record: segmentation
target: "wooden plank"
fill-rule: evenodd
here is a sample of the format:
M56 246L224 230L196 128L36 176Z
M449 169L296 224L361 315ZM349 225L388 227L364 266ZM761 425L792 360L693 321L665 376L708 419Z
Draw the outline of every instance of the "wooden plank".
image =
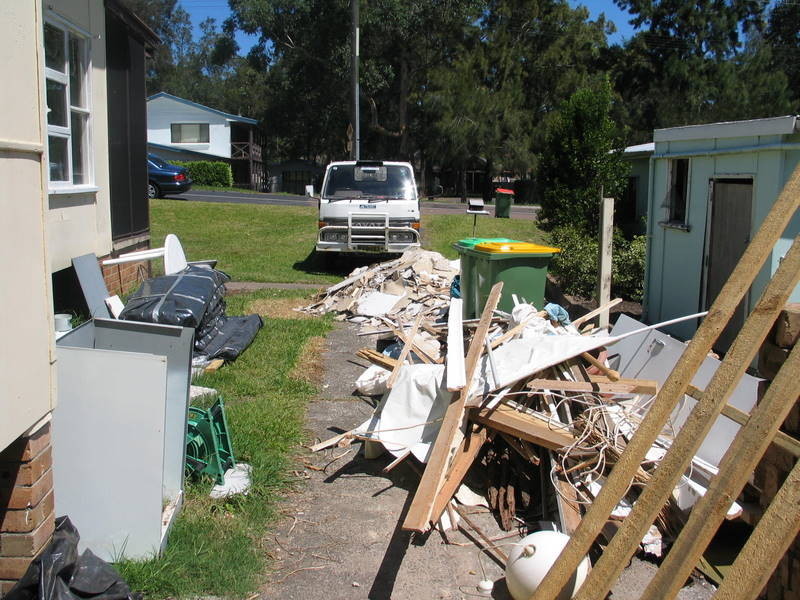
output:
M622 298L617 298L605 304L572 321L572 325L576 328L578 328L583 324L603 312L607 312L612 308L623 301Z
M642 394L655 395L658 391L658 382L653 380L621 379L617 381L576 381L541 379L531 380L526 386L531 389L542 389L556 391L607 394Z
M492 429L505 433L546 448L555 450L568 446L574 442L574 436L566 430L553 429L551 424L546 420L527 413L518 411L511 407L502 404L492 410L484 409L474 409L471 413L471 419Z
M712 479L706 493L693 508L689 518L666 558L645 591L643 598L672 597L677 594L726 516L730 501L738 496L769 445L771 439L795 404L797 397L797 375L800 371L800 345L796 345L759 404L755 406L748 421L740 430L720 463L718 475Z
M362 348L356 352L356 356L357 356L385 369L391 371L398 365L397 359L389 357L369 348Z
M779 430L772 439L771 443L789 453L796 458L800 458L800 441L793 437ZM746 424L750 415L729 404L722 408L721 414L742 426ZM703 399L703 391L690 384L686 394L699 401Z
M539 457L535 453L528 445L526 442L521 441L510 435L502 432L501 434L506 443L525 459L535 465L539 465L541 461Z
M413 342L424 314L421 311L417 316L415 320L410 333L405 341L402 351L398 358L398 362L391 374L387 382L387 389L392 389L393 386L405 361L412 349Z
M466 384L463 329L462 320L463 300L454 297L450 303L448 317L446 379L447 390L453 392L461 390Z
M603 197L602 187L599 207L600 219L598 258L598 276L597 283L598 305L603 306L610 302L611 294L612 264L612 250L614 227L613 219L614 215L614 199ZM602 329L607 329L609 325L609 313L607 309L599 312L598 326Z
M491 348L493 349L512 338L519 333L535 318L533 316L529 318L511 328L505 333L491 342ZM547 318L547 311L539 311L535 316Z
M422 532L428 530L434 501L442 485L447 469L456 436L461 426L464 414L464 408L470 389L473 376L477 368L479 359L483 350L485 337L491 324L492 314L499 301L503 285L501 281L493 286L487 300L479 323L468 350L465 369L467 385L459 392L455 393L453 399L447 408L424 472L401 529Z
M482 427L478 430L474 431L463 439L434 502L431 514L431 521L437 521L459 487L469 469L477 457L482 447L489 437L486 429Z
M765 339L780 311L800 279L800 241L796 241L787 253L737 337L709 383L701 401L696 404L631 511L587 579L588 589L601 593L608 592L624 567L623 563L630 558L691 462L694 456ZM689 567L694 567L696 560Z
M648 414L629 443L610 474L600 493L591 505L578 528L531 598L535 600L550 600L556 597L575 572L619 500L624 496L642 460L660 433L678 401L682 398L689 384L761 269L800 204L800 164L794 171L705 318L660 391L658 402L653 403ZM581 588L588 590L592 589L587 581Z
M748 600L757 598L781 559L795 538L800 528L800 461L791 471L726 575L714 598L720 600Z
M611 369L587 352L583 352L581 355L582 358L601 371L606 376L612 381L619 381L620 377L619 373L615 370Z

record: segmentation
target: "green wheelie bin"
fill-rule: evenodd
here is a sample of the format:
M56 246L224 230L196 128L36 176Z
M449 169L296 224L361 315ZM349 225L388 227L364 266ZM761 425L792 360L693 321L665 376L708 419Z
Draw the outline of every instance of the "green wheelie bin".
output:
M510 212L514 197L514 190L503 188L497 188L495 192L495 218L510 218Z
M475 255L470 251L474 249L476 245L486 243L499 243L503 244L512 243L516 243L519 241L506 238L467 238L459 240L451 246L458 251L460 260L460 285L464 318L473 318L477 309L475 309L477 300L474 293L466 293L467 290L472 290L474 286L472 282L475 278Z
M514 306L512 295L516 295L520 301L528 302L541 311L544 306L544 295L549 261L560 249L527 242L512 241L508 242L489 241L476 244L470 249L463 251L470 257L472 272L466 287L462 278L461 291L464 302L464 318L474 318L479 317L494 284L502 280L504 284L498 309L510 313Z

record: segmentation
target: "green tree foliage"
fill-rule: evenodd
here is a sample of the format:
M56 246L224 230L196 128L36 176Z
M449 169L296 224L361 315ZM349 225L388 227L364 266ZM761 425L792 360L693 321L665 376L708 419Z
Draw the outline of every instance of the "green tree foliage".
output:
M791 110L796 111L800 105L800 4L795 0L779 0L772 9L769 16L768 25L764 37L765 44L770 48L772 61L771 67L785 73L790 89L791 100L793 105Z
M765 0L703 0L691 3L674 0L616 0L616 4L632 13L631 23L643 29L622 48L613 49L607 56L607 63L615 88L622 100L618 117L630 130L630 141L636 143L651 140L654 128L773 116L786 113L790 108L786 78L771 66L770 49L760 42L766 4ZM747 44L742 38L741 31L746 32Z
M604 81L595 86L578 90L561 106L550 122L539 166L538 184L541 190L541 207L540 218L545 226L552 229L566 224L590 234L597 234L600 190L608 197L620 198L625 185L628 167L622 160L615 125L609 116L612 98L609 81Z

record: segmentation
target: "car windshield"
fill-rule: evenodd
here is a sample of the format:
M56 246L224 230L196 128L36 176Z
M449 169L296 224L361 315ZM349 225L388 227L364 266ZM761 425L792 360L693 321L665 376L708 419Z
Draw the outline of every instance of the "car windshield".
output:
M323 197L334 199L360 198L413 200L415 196L413 177L409 167L398 165L379 165L335 165L330 168L323 193Z

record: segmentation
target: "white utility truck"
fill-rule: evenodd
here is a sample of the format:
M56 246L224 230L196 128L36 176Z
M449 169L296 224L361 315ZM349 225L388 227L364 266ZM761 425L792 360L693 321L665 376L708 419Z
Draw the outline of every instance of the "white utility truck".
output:
M319 198L319 228L316 248L317 252L364 253L401 253L405 250L420 247L420 215L419 200L413 170L409 163L384 161L345 161L328 164Z

